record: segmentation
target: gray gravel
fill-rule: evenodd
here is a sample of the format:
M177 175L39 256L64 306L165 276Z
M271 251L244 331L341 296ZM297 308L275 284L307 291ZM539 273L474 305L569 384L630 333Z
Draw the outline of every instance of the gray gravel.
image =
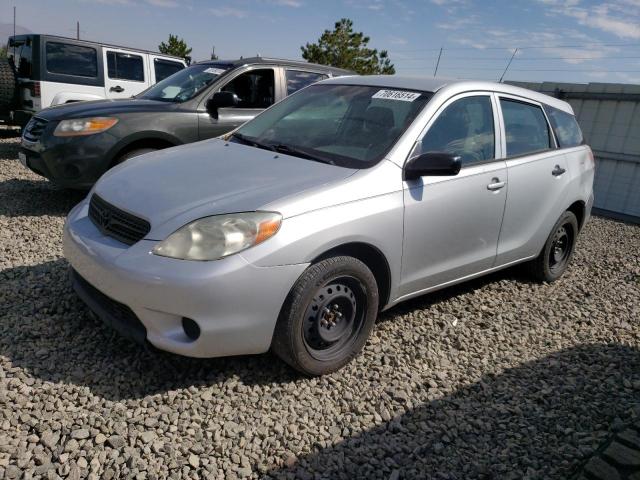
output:
M17 163L17 141L0 135L0 478L241 478L346 478L529 479L568 478L603 440L640 417L640 227L594 217L582 235L575 258L567 275L553 285L531 284L515 269L401 305L383 315L363 355L340 372L320 379L301 379L271 355L202 361L142 350L91 319L68 286L59 237L65 214L82 195L58 190Z

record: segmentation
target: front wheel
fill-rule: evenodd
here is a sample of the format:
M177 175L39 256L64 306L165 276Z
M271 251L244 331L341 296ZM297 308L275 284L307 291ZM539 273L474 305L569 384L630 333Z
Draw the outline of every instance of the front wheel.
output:
M334 372L352 360L362 349L374 324L377 315L379 299L376 280L369 268L361 261L349 256L339 256L326 259L309 267L298 280L288 296L277 323L271 348L280 358L305 375L315 376Z
M567 268L572 257L577 239L578 231L578 222L576 216L571 211L566 211L555 224L540 255L529 264L532 276L538 281L552 282L560 278Z

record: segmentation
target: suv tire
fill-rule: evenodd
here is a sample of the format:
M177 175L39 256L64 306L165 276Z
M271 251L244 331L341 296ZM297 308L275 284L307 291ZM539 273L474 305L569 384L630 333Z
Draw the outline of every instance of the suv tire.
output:
M146 148L140 148L131 150L122 155L115 161L113 166L115 166L125 162L127 160L137 156L156 151L159 149L148 147Z
M0 108L7 108L13 106L15 98L16 88L16 75L13 67L7 59L0 59Z
M364 346L377 317L379 299L377 283L370 269L360 260L347 256L339 256L326 259L308 267L295 284L288 296L277 322L271 349L283 360L295 369L308 376L318 376L336 371L356 357Z

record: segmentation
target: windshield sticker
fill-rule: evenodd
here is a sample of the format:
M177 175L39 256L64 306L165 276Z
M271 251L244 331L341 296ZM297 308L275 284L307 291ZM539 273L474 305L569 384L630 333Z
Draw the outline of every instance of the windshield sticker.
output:
M380 90L371 97L377 99L395 100L400 101L412 102L416 99L422 95L419 93L406 91L394 90Z
M208 73L216 75L220 75L226 71L223 69L215 68L211 67L204 70L204 73Z

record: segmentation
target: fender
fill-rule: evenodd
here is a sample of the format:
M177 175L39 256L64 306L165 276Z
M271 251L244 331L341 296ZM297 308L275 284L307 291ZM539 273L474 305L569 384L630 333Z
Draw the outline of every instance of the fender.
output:
M169 143L175 146L185 144L177 137L164 131L137 131L122 139L109 150L105 156L108 160L108 164L111 164L116 157L125 149L132 144L141 141L148 140L152 141L157 140Z

